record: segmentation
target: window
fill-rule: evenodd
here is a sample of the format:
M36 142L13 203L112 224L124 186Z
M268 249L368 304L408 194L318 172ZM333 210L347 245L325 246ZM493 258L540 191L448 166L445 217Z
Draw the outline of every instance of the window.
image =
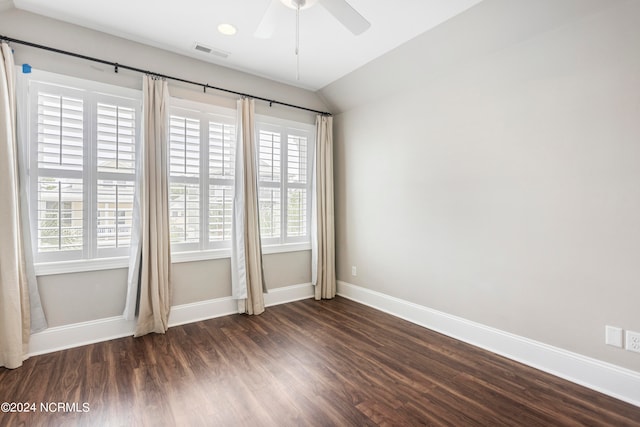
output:
M170 136L169 140L170 152L170 233L173 252L230 248L234 177L234 149L236 141L235 111L204 104L174 100L169 122Z
M19 77L21 103L22 140L28 140L29 202L32 241L38 272L44 274L125 266L133 230L133 210L136 173L136 154L139 144L141 113L141 95L139 91L38 71ZM172 98L169 119L169 207L171 245L178 262L228 255L231 239L236 133L236 110ZM283 250L300 250L308 248L310 225L310 176L315 130L312 125L259 117L257 128L259 168L259 207L261 234L266 253Z
M278 120L259 116L256 124L257 128L259 183L259 209L261 236L264 245L277 245L310 242L311 180L311 165L315 136L315 128L311 125Z
M135 155L139 132L140 92L42 72L28 76L25 96L27 100L30 179L29 192L32 235L36 262L83 260L114 257L127 255L131 239L133 196L135 176Z

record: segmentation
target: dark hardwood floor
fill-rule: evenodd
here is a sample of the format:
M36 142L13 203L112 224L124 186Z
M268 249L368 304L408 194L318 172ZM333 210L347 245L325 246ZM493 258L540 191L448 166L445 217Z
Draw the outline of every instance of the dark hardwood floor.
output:
M370 425L535 426L577 425L640 426L639 408L579 386L350 301L338 298L321 302L306 300L269 308L263 315L251 317L236 315L172 328L164 335L120 339L30 358L19 370L0 369L0 402L36 403L35 413L0 413L0 426L78 425L97 426L234 426L238 425L269 426L309 425L366 426ZM58 407L56 402L69 403L67 407Z

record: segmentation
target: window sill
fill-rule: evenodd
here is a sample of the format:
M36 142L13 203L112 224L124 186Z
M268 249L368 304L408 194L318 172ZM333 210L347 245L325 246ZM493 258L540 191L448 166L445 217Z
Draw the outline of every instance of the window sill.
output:
M42 276L62 274L129 268L129 257L124 257L104 258L100 259L51 262L35 264L35 270L36 276ZM172 263L181 263L230 258L231 254L231 249L220 249L214 250L183 252L172 253ZM273 245L264 246L262 251L264 255L304 251L312 249L310 243L298 243L294 244Z
M263 246L262 251L263 255L282 253L295 252L302 251L311 250L311 243L288 243L290 244L267 245Z
M193 262L211 260L219 259L230 258L231 254L231 249L225 249L195 251L172 252L171 257L172 263L178 263Z
M108 270L113 269L128 268L129 264L129 257L124 257L104 258L100 259L51 262L35 264L35 270L36 276L55 275L55 274L76 273L93 271Z

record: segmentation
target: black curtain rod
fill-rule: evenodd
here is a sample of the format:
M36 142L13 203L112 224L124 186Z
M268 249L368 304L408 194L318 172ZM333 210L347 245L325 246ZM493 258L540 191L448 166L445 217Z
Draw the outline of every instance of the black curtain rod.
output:
M205 83L201 83L172 76L161 74L154 72L97 58L43 45L38 44L1 35L0 40L6 41L61 54L107 65L113 66L116 74L120 68L137 72L156 76L179 82L203 87L204 91L211 89L257 100L268 102L270 106L274 104L307 111L331 117L331 113L325 112L304 107L279 101L265 98L210 85Z

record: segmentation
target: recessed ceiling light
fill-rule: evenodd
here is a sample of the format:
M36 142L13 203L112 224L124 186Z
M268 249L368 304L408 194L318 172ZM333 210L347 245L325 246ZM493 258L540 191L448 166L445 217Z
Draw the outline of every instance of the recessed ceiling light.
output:
M217 29L221 34L226 35L232 35L236 34L237 30L236 27L230 24L223 23L223 24L218 25Z

